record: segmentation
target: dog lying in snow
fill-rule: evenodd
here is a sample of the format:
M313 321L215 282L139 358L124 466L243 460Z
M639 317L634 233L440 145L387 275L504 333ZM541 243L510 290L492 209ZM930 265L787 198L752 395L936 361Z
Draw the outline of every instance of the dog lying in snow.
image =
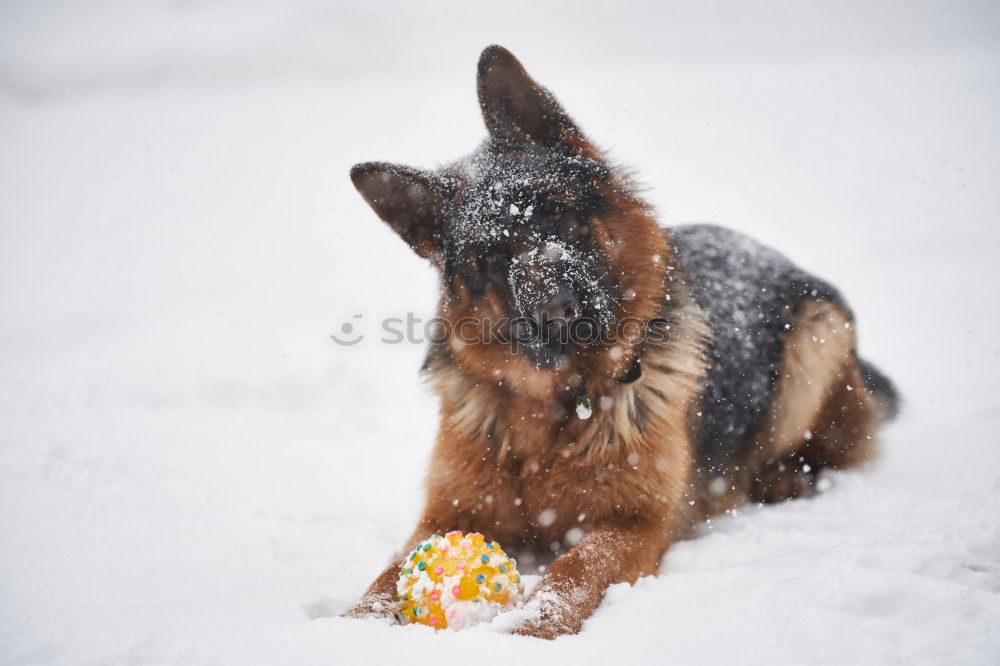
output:
M352 182L381 219L440 272L442 288L438 316L450 326L449 340L431 346L424 366L441 400L440 429L432 455L423 514L401 553L434 532L478 530L508 547L550 552L556 557L526 604L528 612L515 633L550 638L578 631L611 584L654 574L668 545L700 520L749 501L776 502L809 493L819 470L852 466L867 458L875 430L896 411L897 396L889 380L857 356L853 314L835 288L795 266L781 255L738 233L706 225L662 229L627 177L590 142L549 92L534 82L511 52L494 45L482 52L478 67L478 97L489 136L469 157L435 171L381 163L358 164L351 171ZM377 578L348 616L393 616L400 557Z

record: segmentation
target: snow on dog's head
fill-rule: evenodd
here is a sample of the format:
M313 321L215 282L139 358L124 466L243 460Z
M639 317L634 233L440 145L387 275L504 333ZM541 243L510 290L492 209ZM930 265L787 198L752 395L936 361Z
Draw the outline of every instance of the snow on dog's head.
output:
M514 56L501 47L491 46L481 54L478 71L478 98L490 137L468 157L435 172L384 163L362 163L352 169L352 181L369 204L418 254L431 260L441 273L444 292L439 315L451 324L449 352L465 367L492 380L507 380L534 393L544 393L580 374L617 374L632 361L634 340L622 340L616 325L627 319L645 321L656 314L666 291L660 257L668 256L664 237L627 181L586 138L553 96L531 79Z

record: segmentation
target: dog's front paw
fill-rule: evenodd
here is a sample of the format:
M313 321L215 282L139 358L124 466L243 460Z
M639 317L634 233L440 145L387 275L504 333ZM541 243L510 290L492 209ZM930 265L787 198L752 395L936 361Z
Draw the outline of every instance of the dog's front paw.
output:
M549 640L552 640L562 635L573 634L579 630L579 626L575 628L567 624L555 622L545 619L538 618L523 621L515 627L511 632L517 635L528 636Z
M396 619L396 604L389 595L378 595L363 598L353 606L342 614L341 617L361 619Z
M579 613L575 612L573 607L552 593L544 593L528 601L524 607L528 614L511 632L515 634L551 640L563 635L576 634L580 629L584 619Z

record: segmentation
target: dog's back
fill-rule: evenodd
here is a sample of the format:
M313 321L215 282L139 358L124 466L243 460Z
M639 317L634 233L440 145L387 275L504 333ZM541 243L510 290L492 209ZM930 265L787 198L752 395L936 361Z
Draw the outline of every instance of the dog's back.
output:
M825 461L813 454L813 464L804 462L807 451L828 445L830 433L817 432L823 417L805 412L824 408L814 400L799 399L804 383L831 383L860 372L861 381L850 387L860 395L866 389L876 394L886 417L896 412L898 398L890 381L869 364L859 361L854 352L853 315L835 287L804 271L781 254L738 232L712 225L677 226L665 232L677 259L680 278L688 283L713 332L707 352L710 360L697 426L696 460L705 476L744 478L739 469L754 470L770 461L799 474L791 490L770 496L773 489L762 489L760 482L751 485L763 499L781 499L801 493ZM866 424L874 417L855 407L846 411L826 427L837 429L835 448L845 449L839 460L847 455L843 431ZM797 431L785 428L789 435L798 435L797 441L765 444L782 422L806 424ZM831 368L825 377L815 377L815 367L803 368L794 358L807 358L818 366ZM803 461L776 460L775 446L783 453L777 458L803 457ZM827 441L811 443L826 434Z

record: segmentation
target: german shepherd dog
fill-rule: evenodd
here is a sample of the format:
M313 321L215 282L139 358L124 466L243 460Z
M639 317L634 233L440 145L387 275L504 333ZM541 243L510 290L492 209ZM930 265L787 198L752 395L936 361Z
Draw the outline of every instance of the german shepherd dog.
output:
M425 508L402 553L431 534L453 530L478 531L512 549L556 556L526 603L515 633L550 639L579 631L611 584L655 574L667 547L701 520L747 502L777 502L809 493L821 469L850 467L868 459L875 430L896 411L898 399L890 381L857 356L854 316L834 287L796 267L783 256L735 232L708 225L661 228L630 180L589 141L548 90L539 86L508 50L490 45L478 62L478 97L489 136L469 157L436 172L383 163L360 163L351 170L352 183L380 218L440 272L439 318L457 332L468 321L486 322L478 339L452 334L447 342L431 345L424 368L441 400L440 427L428 472ZM348 616L393 616L400 557L376 579Z

